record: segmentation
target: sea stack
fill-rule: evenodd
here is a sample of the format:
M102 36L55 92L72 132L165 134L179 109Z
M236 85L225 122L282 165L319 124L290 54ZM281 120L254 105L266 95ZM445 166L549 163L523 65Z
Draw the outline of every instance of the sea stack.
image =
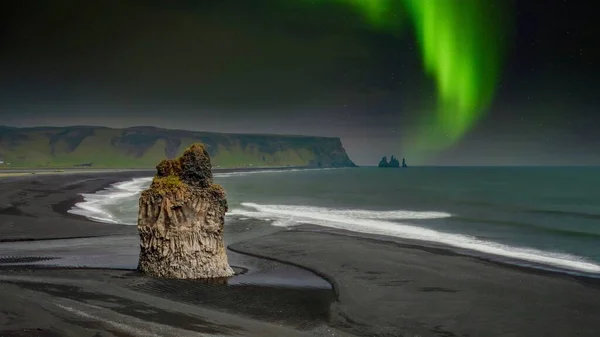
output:
M378 165L379 168L399 168L400 166L400 164L397 158L393 155L392 155L389 162L387 160L387 156L384 156L381 160Z
M182 154L179 158L161 161L157 167L157 172L149 189L143 191L139 199L138 228L141 248L138 267L139 272L158 277L187 279L210 278L225 278L235 274L228 263L223 237L224 217L228 207L224 191L220 186L213 183L212 168L209 156L203 145L195 143Z

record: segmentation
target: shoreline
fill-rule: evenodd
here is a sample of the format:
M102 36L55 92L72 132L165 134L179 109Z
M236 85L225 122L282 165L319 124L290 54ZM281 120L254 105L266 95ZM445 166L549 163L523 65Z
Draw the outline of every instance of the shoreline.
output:
M101 174L82 173L75 175L66 174L54 175L31 175L1 178L3 189L0 193L0 237L2 242L29 241L119 235L132 233L131 229L126 226L111 224L101 224L84 217L68 213L69 209L79 200L83 200L82 194L95 193L121 181L149 175L147 171L125 171L121 172L105 172ZM53 228L45 223L52 223Z
M568 278L600 287L600 275L594 275L562 268L533 263L527 264L516 259L502 258L487 254L472 252L467 249L462 249L432 242L400 238L382 235L362 233L320 227L315 225L300 226L308 229L301 229L302 230L324 232L329 234L347 236L370 240L382 241L416 249L435 252L437 254L461 256L475 259L496 265L500 267L538 274ZM90 192L79 192L74 196L51 206L54 211L64 216L94 223L103 224L107 223L69 212L77 203L85 201L82 194L93 194L103 190L115 184L137 178L146 177L142 174L147 173L152 176L155 172L151 170L141 169L124 169L119 171L108 171L99 173L128 173L135 172L134 176L125 180L117 179L110 181ZM337 291L334 279L327 275L302 265L272 257L248 253L232 248L233 244L229 244L227 249L237 253L289 264L304 269L321 277L331 284L337 296ZM307 169L311 167L283 167L261 168L237 168L213 169L213 173L223 173ZM53 240L56 238L45 238L41 239L29 238L10 241L0 238L0 242L17 242L43 240ZM60 239L69 239L90 238L99 236L76 236L72 237L63 237ZM138 171L141 175L137 175Z
M320 276L332 285L335 298L328 306L327 319L322 323L308 312L323 307L313 308L303 298L312 292L297 292L292 307L286 307L287 312L307 310L301 323L290 318L273 326L272 320L277 314L256 316L231 302L231 294L247 296L252 293L259 294L250 301L262 303L259 310L272 307L275 311L281 302L268 303L274 288L249 288L239 294L227 287L192 286L197 298L204 298L219 288L213 304L197 303L185 310L207 311L225 327L231 321L243 321L244 329L256 329L248 336L264 336L261 329L281 329L286 336L314 335L327 336L379 336L416 335L425 336L566 335L595 336L600 326L595 319L594 312L600 311L600 290L598 280L484 259L439 247L387 237L303 225L293 229L280 231L228 245L228 251L295 266ZM79 181L74 181L66 175L49 177L33 176L11 178L3 181L4 190L0 192L0 238L14 237L12 243L46 241L70 239L74 243L83 237L112 241L118 238L128 238L133 243L138 236L135 226L116 225L98 222L69 212L68 200L72 203L80 193L93 193L116 183L137 177L139 171L101 174L78 175ZM25 305L12 295L32 290L51 301L61 301L60 296L67 296L68 292L50 293L34 284L53 284L60 288L74 282L83 290L89 281L96 287L68 300L84 306L89 292L107 293L115 282L123 284L128 291L144 292L148 308L169 300L169 307L190 302L184 297L172 297L170 281L152 280L133 274L130 268L120 269L65 267L40 268L5 264L0 259L0 293L12 299L6 301L9 311ZM171 321L154 321L147 324L167 325L174 329L182 329L174 315ZM124 312L129 323L141 329L144 323L131 312ZM19 314L33 319L39 313L32 309ZM180 330L170 330L165 335L186 335ZM7 284L17 286L6 294L2 288ZM106 306L102 314L113 315L115 311ZM31 321L23 321L16 328L27 328ZM324 305L324 295L315 295L319 304ZM0 336L4 332L0 313ZM134 282L148 284L140 289ZM77 326L69 326L68 331L77 331ZM79 283L66 279L83 278ZM7 244L1 243L0 256ZM26 195L18 194L22 188ZM75 247L74 252L83 251Z
M459 254L450 250L413 245L395 241L343 234L336 230L316 232L308 226L260 237L252 242L244 241L228 246L230 250L307 268L329 281L336 291L337 300L332 307L332 325L359 336L386 336L393 333L424 336L457 336L461 335L486 336L506 335L531 336L561 336L565 335L594 336L600 327L594 316L600 309L600 280L496 262ZM330 260L319 258L318 253L324 244L335 245L335 254L328 255ZM431 317L446 324L433 324ZM360 251L371 252L361 256ZM581 305L588 310L581 312ZM295 247L289 249L290 241ZM577 320L581 324L571 324ZM567 335L565 328L571 329ZM554 334L559 330L565 333Z
M336 235L350 237L368 241L389 243L401 247L436 254L467 258L494 265L499 267L537 274L574 279L600 285L600 274L589 273L522 260L490 254L483 253L465 248L455 247L432 241L427 241L376 234L361 233L345 230L316 226L318 225L306 224L293 228L297 231L308 232L317 232L329 235Z
M100 174L113 173L136 172L147 172L153 176L156 172L156 168L68 168L17 168L13 169L5 168L0 168L0 178L20 177L34 175L50 175L73 174ZM299 170L312 169L322 169L324 168L313 166L270 166L258 167L250 166L248 167L233 167L229 168L213 167L213 173L250 172L255 171ZM349 166L347 167L335 167L338 168L355 168Z
M600 274L595 274L523 260L479 252L474 250L446 245L442 243L384 235L355 232L309 224L296 227L309 231L322 232L330 234L341 235L361 238L367 240L383 241L393 243L407 247L434 252L440 254L467 257L494 264L500 267L509 268L536 273L543 273L550 276L554 275L559 276L564 276L580 280L589 280L591 283L600 282ZM68 212L70 210L74 208L77 203L84 201L84 197L79 193L75 197L51 206L55 211L66 216L102 224L110 224L110 222L105 222L85 216ZM250 169L251 170L237 169L229 169L213 170L214 173L222 173L264 171L262 168ZM120 180L109 184L88 194L92 194L98 192L107 188L116 183L129 181L127 180ZM283 263L294 264L289 262L274 259L264 256L256 256L263 258ZM294 266L305 269L314 273L315 271L303 266L296 265ZM290 167L289 170L304 169L308 168ZM230 245L226 248L238 253L245 254L245 253L230 249ZM283 168L273 168L272 171L281 171ZM333 283L328 279L328 283ZM327 278L320 275L320 277Z
M340 233L340 235L347 235L399 243L416 248L435 250L440 249L443 254L454 254L474 258L509 268L519 268L523 270L533 269L536 272L544 272L550 275L555 274L561 275L565 274L572 277L581 278L589 278L593 280L600 279L600 274L561 267L512 257L492 254L431 241L422 240L391 236L349 231L327 227L315 226L313 227L318 231L329 231L329 233ZM53 205L54 209L67 216L104 224L113 222L106 222L99 219L89 218L84 215L75 214L68 211L74 208L76 204L84 200L82 196L79 194L71 200L66 200L60 204ZM277 167L270 170L264 170L263 168L247 169L235 168L237 169L229 169L213 170L214 173L249 172L279 171L292 170L305 170L310 168L300 167L288 167L284 169ZM111 186L111 184L90 193L95 193ZM114 183L129 181L125 180ZM319 168L311 168L317 170Z
M3 180L3 189L0 193L0 254L0 295L3 299L3 308L0 312L0 336L31 330L49 334L83 336L93 335L81 330L95 329L103 335L113 332L115 336L148 336L149 330L143 330L145 325L155 325L161 336L190 336L208 332L203 327L183 325L181 318L190 316L190 312L220 322L211 329L211 333L227 333L232 322L238 325L239 335L250 336L311 336L346 336L326 325L326 311L334 297L331 288L310 288L245 284L246 280L262 275L260 269L249 273L242 264L234 269L243 271L230 280L239 280L227 285L181 280L166 280L154 279L137 273L133 267L101 267L61 266L59 261L86 258L102 247L102 243L87 247L85 242L106 241L110 245L119 240L129 242L124 248L137 259L139 241L136 227L101 223L67 211L82 198L80 193L94 193L117 183L142 176L147 177L155 172L125 172L78 175L75 182L70 175L38 176L34 175ZM87 306L93 292L93 298L108 296L113 284L119 280L123 284L118 287L119 291L133 291L137 294L128 300L121 296L114 299L115 303L126 303L140 296L148 298L141 305L155 311L158 302L170 303L162 308L170 319L137 317L134 311L124 308L119 319L99 318L103 315L115 315L114 304L100 305L102 313L91 314L91 310L100 310ZM194 292L194 297L204 300L188 307L189 298L179 296L170 289L180 283L187 284L185 293ZM51 305L48 327L42 327L37 318ZM47 285L54 289L77 286L71 290L58 293L47 290ZM62 320L67 307L76 310L71 312L67 321ZM25 294L35 290L36 297L25 301ZM64 308L52 306L52 302L69 302ZM23 317L13 324L8 324L7 317ZM253 305L241 305L236 301L245 299ZM115 329L115 322L123 321L123 327ZM73 243L72 254L65 251ZM96 282L95 287L89 288L88 282ZM267 270L280 267L268 264ZM81 281L71 282L75 277L82 277ZM185 311L178 309L181 305L188 306ZM71 292L81 293L70 299ZM77 324L69 323L75 319L82 322ZM116 249L124 249L119 242ZM63 246L52 247L60 242ZM240 260L237 256L236 263L250 258Z
M311 224L297 227L301 230L353 237L365 240L372 240L391 243L408 248L432 252L436 254L449 255L475 259L481 261L495 265L501 268L507 268L530 273L570 279L600 288L600 275L586 273L516 259L499 257L497 256L444 245L433 242L421 241L382 235L362 233L326 228ZM227 245L227 249L237 253L287 264L304 269L317 275L331 284L337 296L338 292L335 281L331 276L309 267L275 257L251 253L236 249L233 244ZM54 210L66 216L81 219L95 223L107 224L105 222L92 219L85 216L67 212L79 202L85 201L83 197L79 192L77 196L60 204L52 205ZM213 173L222 173L289 170L304 169L319 169L308 167L283 167L261 168L251 168L213 169ZM116 183L128 180L118 180L88 193L92 194L105 189ZM124 172L145 172L135 169L131 171L124 170ZM155 174L152 169L149 174ZM86 238L84 237L72 237L76 238Z
M492 256L479 255L456 251L455 248L439 244L432 243L428 246L428 242L394 237L382 235L360 233L335 229L327 229L323 230L317 225L308 224L298 226L288 231L293 232L298 232L319 233L325 235L337 236L392 245L413 250L417 250L438 255L470 259L492 265L497 267L531 274L564 279L579 282L584 285L600 289L600 275L589 275L567 270L558 270L515 263L506 262L496 259ZM315 270L308 266L294 262L275 256L264 254L256 253L236 247L237 241L227 246L228 250L238 253L292 265L299 268L305 269L321 277L331 284L337 296L339 294L339 290L335 280L332 276L318 270Z
M137 233L135 226L127 226L96 221L80 215L67 212L74 207L76 203L84 201L82 194L92 194L105 189L116 183L130 180L135 178L152 177L157 173L155 169L92 170L74 169L61 172L50 172L42 174L22 174L10 176L0 176L0 178L4 191L0 190L0 217L14 217L10 220L0 221L0 242L29 241L35 240L76 238ZM37 224L41 215L48 215L47 211L40 209L47 206L51 207L55 212L48 213L54 218L58 215L68 220L65 227L79 233L77 226L86 227L84 233L73 235L54 235L48 232L48 228ZM41 195L32 198L43 198L50 194L56 195L48 201L43 201L41 207L33 207L36 205L26 205L28 209L24 211L19 209L23 206L20 201L13 201L20 198L19 192L21 182L27 183L33 181L39 180L52 186L49 190L37 190L44 184L38 183L31 190ZM214 169L213 173L227 173L264 171L264 168L235 168L231 169ZM315 169L302 167L279 167L266 170L282 170ZM22 216L29 216L37 219L32 222L22 221ZM24 226L25 230L20 230L20 226ZM51 177L55 182L48 182ZM85 231L92 231L91 235Z

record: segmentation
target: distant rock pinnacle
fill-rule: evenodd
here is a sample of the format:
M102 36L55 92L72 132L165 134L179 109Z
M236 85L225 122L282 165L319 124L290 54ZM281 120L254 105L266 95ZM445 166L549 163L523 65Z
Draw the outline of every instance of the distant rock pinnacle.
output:
M398 160L395 156L392 155L389 162L387 161L387 157L385 156L382 158L378 165L378 167L383 168L399 168L400 166L400 164Z

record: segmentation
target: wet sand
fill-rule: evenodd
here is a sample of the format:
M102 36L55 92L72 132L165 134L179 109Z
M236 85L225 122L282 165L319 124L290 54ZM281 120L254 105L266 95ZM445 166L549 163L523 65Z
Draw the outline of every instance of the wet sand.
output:
M21 176L0 178L0 242L30 240L42 240L75 237L89 237L125 234L136 234L136 229L131 227L111 224L98 224L83 217L72 215L65 212L75 203L82 200L80 193L93 193L108 186L113 183L124 180L152 175L152 171L132 171L128 172L83 173L71 174L65 173Z
M599 280L500 264L458 254L443 248L429 247L391 238L371 235L367 237L354 233L306 226L231 245L228 249L286 262L310 268L333 283L338 298L331 308L330 325L363 336L598 336L600 332L600 284Z
M295 288L278 288L247 285L230 286L199 281L153 279L128 270L57 268L23 266L13 267L2 266L0 270L0 297L2 301L0 312L0 336L10 335L9 330L14 332L24 329L36 330L63 336L222 336L308 336L312 335L331 336L342 336L342 334L329 333L326 324L327 311L332 299L325 296L329 292Z
M144 276L135 272L139 250L139 242L136 227L92 222L85 218L65 212L81 198L78 193L92 193L113 183L153 174L139 172L116 172L65 174L4 178L0 183L0 259L0 336L279 336L343 336L347 335L327 326L329 309L335 297L331 284L310 272L289 265L229 252L230 263L239 274L224 284L179 280L162 280Z
M146 171L4 178L0 182L0 229L0 252L0 336L292 336L540 336L599 336L600 286L596 280L505 265L455 253L446 249L372 235L368 236L304 225L292 230L274 229L260 232L269 234L257 237L239 235L238 240L230 240L229 262L242 274L231 279L228 284L209 284L197 281L159 280L139 275L133 271L138 251L136 227L91 222L84 218L64 213L82 193L91 193L114 182L151 174ZM309 270L331 281L332 287ZM72 268L91 265L94 269Z

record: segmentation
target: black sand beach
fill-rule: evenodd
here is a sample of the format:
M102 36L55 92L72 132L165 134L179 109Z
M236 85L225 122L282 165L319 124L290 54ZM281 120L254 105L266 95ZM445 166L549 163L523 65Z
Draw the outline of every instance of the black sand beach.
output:
M0 299L0 336L252 336L344 336L348 335L327 326L329 309L336 296L330 284L310 272L295 267L231 252L229 261L240 274L229 281L228 285L194 281L153 279L138 274L134 271L139 251L136 227L99 223L66 212L74 203L81 200L80 193L91 193L120 181L153 175L153 171L130 172L109 172L48 174L0 178ZM287 276L309 286L304 287L274 286L268 283L270 278ZM102 267L81 269L80 265Z
M189 281L158 280L139 275L133 269L138 249L136 227L98 223L66 213L81 193L91 193L112 183L153 173L151 172L128 172L33 175L0 179L0 256L0 336L389 336L599 336L600 288L596 280L493 263L445 250L383 237L369 236L305 226L290 230L274 229L272 234L235 243L230 246L230 263L246 274L234 277L229 285ZM268 275L277 269L278 276L308 280L316 276L282 262L311 270L333 283L333 289L324 286L304 287L280 287L242 281L256 275ZM65 267L76 263L79 258L84 265L116 265L114 261L123 263L121 269L96 268L92 269ZM41 260L44 265L25 265ZM62 268L60 261L67 261Z
M366 238L353 234L307 227L262 237L251 242L240 242L229 247L235 251L267 257L309 267L331 281L337 290L337 300L331 308L331 324L360 336L599 336L600 326L597 315L600 311L600 281L591 279L576 278L524 268L511 267L456 254L442 249L411 245L388 237Z

